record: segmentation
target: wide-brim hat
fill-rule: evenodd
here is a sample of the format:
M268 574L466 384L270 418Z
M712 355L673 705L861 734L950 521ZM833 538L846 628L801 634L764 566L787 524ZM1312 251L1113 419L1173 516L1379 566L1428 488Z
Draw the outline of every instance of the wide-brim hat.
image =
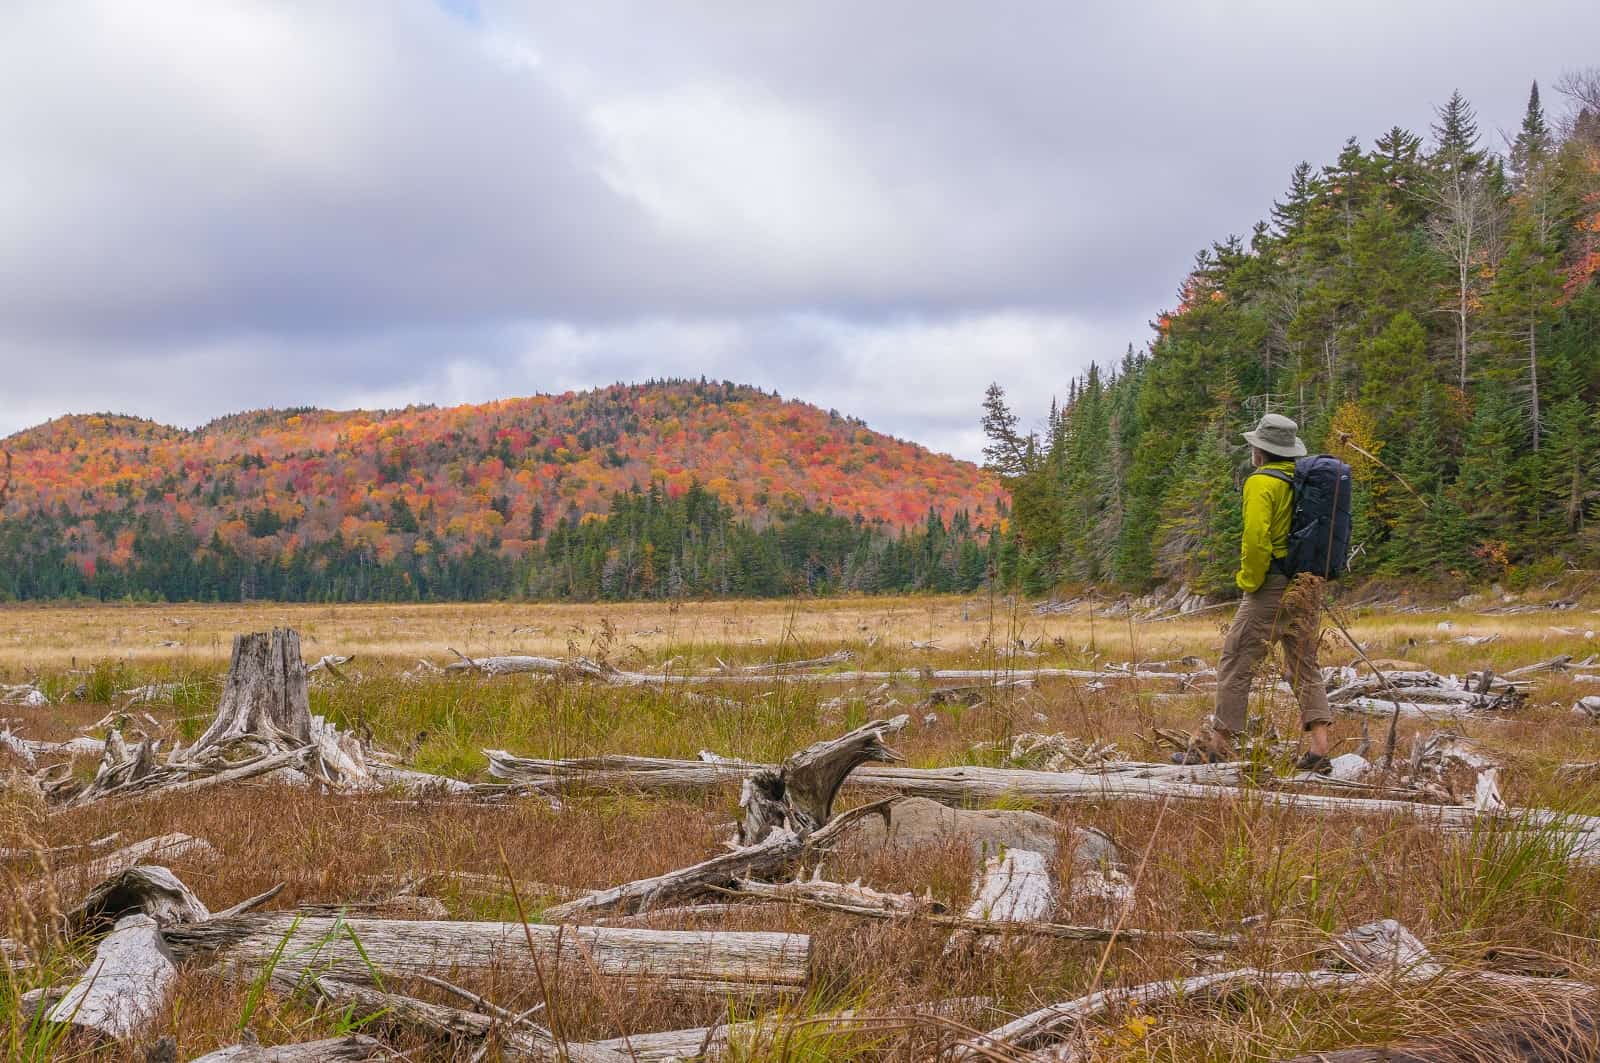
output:
M1298 458L1307 454L1307 448L1297 434L1297 423L1282 415L1268 413L1263 417L1254 431L1243 433L1244 439L1252 445L1270 454L1287 458Z

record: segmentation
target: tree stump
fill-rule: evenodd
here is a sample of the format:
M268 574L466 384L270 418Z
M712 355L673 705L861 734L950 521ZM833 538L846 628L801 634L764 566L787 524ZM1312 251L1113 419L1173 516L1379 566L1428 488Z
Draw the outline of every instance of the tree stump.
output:
M197 759L200 754L225 747L241 739L251 739L271 748L301 748L313 742L306 669L302 656L299 635L292 629L274 629L269 633L263 632L235 635L229 670L215 720L187 752L187 759Z

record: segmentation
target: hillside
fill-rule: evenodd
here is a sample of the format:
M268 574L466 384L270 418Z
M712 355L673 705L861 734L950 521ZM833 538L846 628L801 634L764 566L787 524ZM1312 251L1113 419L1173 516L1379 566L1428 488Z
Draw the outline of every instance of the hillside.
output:
M70 416L21 432L0 443L14 455L16 485L5 511L10 560L40 557L39 536L58 536L65 559L91 581L102 582L107 567L129 575L126 590L171 593L134 574L165 549L226 556L268 576L308 555L325 570L355 556L357 565L417 567L411 559L439 553L446 561L486 555L511 564L529 558L559 524L563 535L610 512L619 495L637 487L642 503L680 514L712 504L714 521L735 521L755 531L800 512L832 512L881 535L926 523L930 513L973 529L995 520L998 482L977 467L869 430L858 421L751 388L724 383L670 381L448 408L415 407L397 411L264 410L235 414L189 432L119 415ZM48 596L67 587L10 587L12 596Z
M1442 106L1427 136L1394 127L1365 147L1353 139L1320 169L1302 161L1248 238L1228 237L1201 251L1147 349L1075 380L1045 439L1020 439L998 388L988 399L989 455L1012 491L1014 514L1001 579L1037 592L1060 582L1109 581L1136 587L1174 581L1204 592L1232 593L1239 554L1239 486L1251 459L1239 435L1268 410L1294 416L1309 447L1343 456L1355 472L1355 576L1544 585L1570 569L1600 566L1600 110L1586 106L1548 122L1534 85L1519 132L1501 155L1458 93Z

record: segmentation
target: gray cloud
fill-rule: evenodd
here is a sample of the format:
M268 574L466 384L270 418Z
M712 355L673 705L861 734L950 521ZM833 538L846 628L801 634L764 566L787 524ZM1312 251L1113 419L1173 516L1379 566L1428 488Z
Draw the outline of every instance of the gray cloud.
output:
M1529 82L1589 62L1600 14L1591 4L1356 3L1338 10L1283 4L1014 5L676 2L334 4L191 0L149 5L23 0L0 17L0 432L68 411L110 408L191 424L244 406L475 400L663 375L710 375L755 383L864 417L875 426L971 457L979 450L974 414L985 382L1000 379L1034 418L1090 359L1114 360L1171 298L1196 249L1262 217L1297 160L1329 161L1346 135L1369 141L1393 123L1424 130L1433 104L1459 85L1479 107L1486 132L1515 125Z

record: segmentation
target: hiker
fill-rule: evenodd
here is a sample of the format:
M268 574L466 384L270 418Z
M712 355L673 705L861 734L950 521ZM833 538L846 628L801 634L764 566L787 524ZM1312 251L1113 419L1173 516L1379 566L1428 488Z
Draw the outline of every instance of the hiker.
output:
M1331 770L1329 757L1331 713L1317 657L1319 632L1316 624L1293 624L1283 605L1290 578L1287 561L1294 505L1295 459L1308 454L1294 421L1279 414L1266 414L1253 431L1242 434L1252 448L1253 470L1243 484L1243 527L1240 567L1234 580L1244 595L1222 648L1214 713L1184 751L1172 759L1182 765L1236 760L1235 738L1246 726L1248 699L1254 672L1274 641L1282 646L1289 678L1298 702L1308 747L1294 768L1324 774Z

